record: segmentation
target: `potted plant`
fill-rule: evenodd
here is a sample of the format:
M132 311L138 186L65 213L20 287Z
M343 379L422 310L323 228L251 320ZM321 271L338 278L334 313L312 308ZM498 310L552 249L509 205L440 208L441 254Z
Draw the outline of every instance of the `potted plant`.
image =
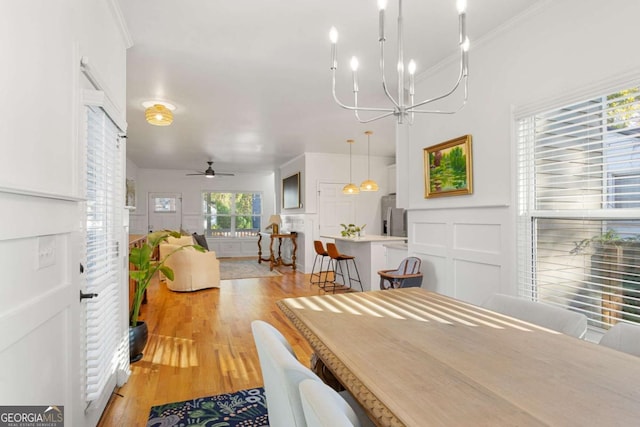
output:
M148 329L146 323L139 320L140 307L147 289L154 275L159 271L169 280L173 280L174 276L173 270L165 265L166 260L173 254L187 247L192 247L201 252L206 250L198 245L184 245L169 253L161 260L156 261L152 259L153 253L160 244L167 240L169 236L178 238L182 235L178 232L166 230L149 233L146 242L139 247L130 248L129 261L132 267L129 272L130 278L136 282L129 318L129 329L130 361L134 362L142 359L142 351L146 344L148 336Z
M362 232L366 226L366 224L365 224L361 226L357 226L354 224L340 224L342 228L341 232L341 236L350 238L353 237L360 237L361 230Z

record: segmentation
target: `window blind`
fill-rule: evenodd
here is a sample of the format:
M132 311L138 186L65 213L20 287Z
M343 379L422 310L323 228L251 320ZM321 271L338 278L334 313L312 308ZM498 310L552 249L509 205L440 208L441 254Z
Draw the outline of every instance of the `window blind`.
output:
M119 362L118 357L121 338L119 336L120 297L119 243L119 236L122 219L123 191L122 186L122 165L118 135L118 129L101 108L87 106L86 207L86 266L85 270L86 288L89 293L97 293L98 297L86 301L85 306L86 338L86 400L91 401L99 398L106 386L115 373Z
M640 87L631 87L521 118L518 123L517 145L518 213L518 282L521 295L534 300L586 313L591 325L605 328L619 321L640 322Z

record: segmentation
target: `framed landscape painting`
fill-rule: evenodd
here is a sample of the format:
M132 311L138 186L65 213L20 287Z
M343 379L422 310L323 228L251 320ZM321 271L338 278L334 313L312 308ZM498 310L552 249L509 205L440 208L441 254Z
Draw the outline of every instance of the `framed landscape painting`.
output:
M472 135L465 135L424 149L425 181L425 198L472 194Z

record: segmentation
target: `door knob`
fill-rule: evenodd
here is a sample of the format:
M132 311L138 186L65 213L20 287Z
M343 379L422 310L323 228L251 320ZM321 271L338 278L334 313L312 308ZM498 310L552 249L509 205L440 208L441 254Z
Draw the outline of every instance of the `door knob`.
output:
M88 293L86 294L81 291L83 290L80 290L80 301L82 301L84 299L90 299L98 296L98 294L96 293Z

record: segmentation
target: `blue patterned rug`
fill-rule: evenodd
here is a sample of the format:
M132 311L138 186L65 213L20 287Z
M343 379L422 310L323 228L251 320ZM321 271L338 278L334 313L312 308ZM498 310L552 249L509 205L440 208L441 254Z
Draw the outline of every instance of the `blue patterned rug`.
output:
M155 406L152 406L146 427L183 427L187 426L194 427L269 427L266 402L263 388L254 388L240 391L233 393L201 398Z

